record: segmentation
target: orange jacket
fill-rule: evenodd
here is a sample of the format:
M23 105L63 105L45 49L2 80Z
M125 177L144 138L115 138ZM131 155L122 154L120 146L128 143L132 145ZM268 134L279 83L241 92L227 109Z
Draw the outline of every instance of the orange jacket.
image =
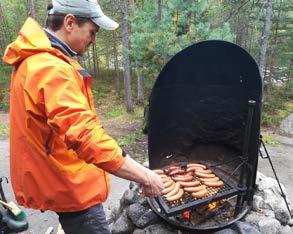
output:
M52 47L48 38L40 26L33 19L28 18L15 41L8 46L3 57L4 62L15 67L11 77L10 118L10 163L11 179L16 199L21 206L44 210L63 211L77 211L85 209L91 206L106 201L109 189L109 178L107 172L115 172L121 167L125 160L121 149L113 139L106 134L94 108L93 99L90 88L91 78L76 61L65 55L59 50Z

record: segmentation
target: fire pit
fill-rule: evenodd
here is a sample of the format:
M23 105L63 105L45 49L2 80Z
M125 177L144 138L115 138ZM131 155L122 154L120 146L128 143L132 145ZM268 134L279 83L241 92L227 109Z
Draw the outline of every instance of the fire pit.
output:
M255 189L260 132L260 118L262 101L262 82L257 65L251 56L242 48L229 42L219 41L204 41L189 47L175 55L163 68L156 81L149 100L148 129L149 166L162 176L166 188L173 191L173 198L165 194L155 199L149 199L149 204L157 215L178 228L197 230L219 229L234 223L245 215L251 206ZM189 169L191 163L204 164L205 172L209 172L214 177L218 177L218 185L215 187L215 181L206 184L202 171ZM183 177L190 177L184 182L193 182L193 189L183 185L181 181ZM209 221L212 216L222 217L221 222ZM209 209L213 204L217 204L216 209ZM201 189L198 196L195 191ZM177 188L170 188L171 184L175 187L174 182Z

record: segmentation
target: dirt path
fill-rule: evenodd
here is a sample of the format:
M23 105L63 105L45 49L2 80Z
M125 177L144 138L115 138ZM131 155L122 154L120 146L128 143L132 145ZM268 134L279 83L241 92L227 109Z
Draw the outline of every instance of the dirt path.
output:
M267 147L280 181L284 184L290 200L293 199L293 167L290 166L293 165L293 139L274 134L273 137L277 143L272 145L268 145ZM58 224L57 216L52 212L48 212L42 213L38 211L30 210L26 210L30 226L30 230L22 233L40 234L45 233L49 226L53 226L56 231ZM105 120L103 123L105 128L112 137L116 138L126 136L136 131L141 126L141 122L135 121L130 124L118 122L114 120ZM105 212L108 217L111 209L118 207L121 196L128 186L129 182L112 176L112 187L110 196L104 206ZM128 153L138 159L142 162L146 160L147 156L147 136L139 136L131 145L125 148ZM9 143L8 139L0 140L0 175L9 177ZM259 158L259 168L258 170L268 176L274 176L268 160ZM13 199L13 194L10 185L5 185L5 189L8 199ZM0 123L8 124L7 115L1 114L0 112Z

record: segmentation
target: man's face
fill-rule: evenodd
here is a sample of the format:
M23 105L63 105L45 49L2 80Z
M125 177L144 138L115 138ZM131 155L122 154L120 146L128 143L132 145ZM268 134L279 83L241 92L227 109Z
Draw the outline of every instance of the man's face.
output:
M96 34L99 29L99 27L94 24L91 20L89 20L80 26L76 23L73 24L72 29L68 37L68 45L79 55L83 55L88 48L92 43L95 43Z

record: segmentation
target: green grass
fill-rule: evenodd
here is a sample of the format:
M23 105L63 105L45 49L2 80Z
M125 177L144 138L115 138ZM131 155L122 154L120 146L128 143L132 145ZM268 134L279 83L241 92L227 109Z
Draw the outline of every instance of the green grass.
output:
M279 143L277 141L273 139L272 135L268 133L264 133L263 135L262 133L262 139L265 144L275 145Z
M117 139L117 141L120 146L124 146L126 147L132 144L137 138L143 134L142 129L137 129L136 131L130 134L126 137L122 137Z
M4 139L9 137L9 126L4 124L0 124L0 139Z

